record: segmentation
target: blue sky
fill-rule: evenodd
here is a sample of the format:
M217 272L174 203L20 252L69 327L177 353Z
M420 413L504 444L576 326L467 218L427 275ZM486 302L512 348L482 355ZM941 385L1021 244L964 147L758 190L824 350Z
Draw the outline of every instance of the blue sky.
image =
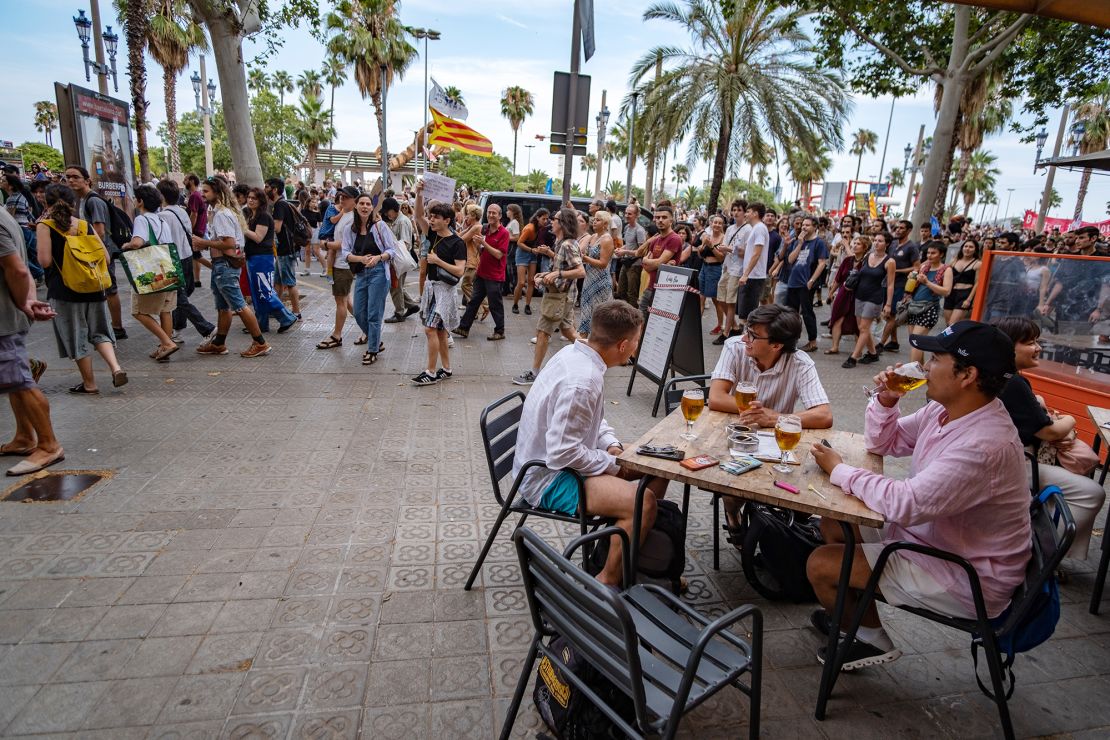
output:
M568 69L572 2L535 3L489 0L474 4L429 0L402 0L401 17L406 24L434 28L442 33L441 40L429 43L429 72L442 84L461 88L471 113L467 123L491 139L497 153L512 156L512 131L499 111L500 93L508 85L522 85L536 96L536 112L521 125L518 172L526 171L530 143L532 168L557 173L558 163L533 136L550 132L552 72ZM43 140L33 126L33 102L52 98L54 81L84 84L80 46L71 19L79 7L88 8L86 0L38 0L26 3L3 0L4 23L0 30L0 44L11 52L7 55L0 140ZM627 90L628 72L636 58L655 45L688 43L676 29L659 21L644 22L641 17L645 3L638 0L603 0L596 3L597 53L581 70L592 77L590 121L599 109L602 89L608 89L608 106L614 113ZM1037 206L1045 174L1033 172L1034 147L1008 132L988 140L984 147L998 157L1000 198L1004 207L1008 188L1012 188L1011 216ZM422 107L424 59L420 57L391 92L388 105L389 149L396 151L408 145L424 120ZM373 150L379 143L370 102L361 98L353 81L336 91L337 147ZM902 167L906 143L913 145L922 122L929 136L934 122L931 86L895 104L885 168ZM858 96L844 136L863 126L879 133L879 151L862 159L861 179L878 174L891 100ZM303 29L287 30L284 47L266 63L269 71L284 69L295 77L306 68L318 68L325 57L322 46ZM1083 214L1088 221L1102 220L1110 197L1110 177L1094 175ZM1050 215L1071 218L1081 174L1057 171L1055 184L1064 204ZM148 67L150 114L154 130L165 119L160 69L151 61ZM856 171L856 159L845 152L835 155L829 181L852 179ZM197 66L195 60L178 81L178 111L191 110L194 104L188 77ZM120 98L128 98L124 43L120 40ZM111 0L101 0L103 23L116 25ZM693 181L698 184L708 176L708 165L702 163L694 170ZM609 179L625 180L624 166L614 162ZM1051 112L1049 151L1053 141L1060 111ZM248 40L244 50L249 61L260 47ZM641 164L633 177L642 186L645 172ZM784 191L791 193L785 168L782 173ZM575 171L576 182L584 183L584 172ZM209 59L209 76L216 77L214 63ZM590 150L594 149L594 128L591 124Z

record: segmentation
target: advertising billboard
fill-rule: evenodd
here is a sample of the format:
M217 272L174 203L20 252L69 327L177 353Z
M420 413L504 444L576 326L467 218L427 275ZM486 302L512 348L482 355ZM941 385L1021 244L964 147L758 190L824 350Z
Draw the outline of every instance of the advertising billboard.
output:
M56 85L65 159L67 163L78 162L88 170L94 191L107 198L113 198L127 210L133 195L134 173L129 106L126 102L74 85Z

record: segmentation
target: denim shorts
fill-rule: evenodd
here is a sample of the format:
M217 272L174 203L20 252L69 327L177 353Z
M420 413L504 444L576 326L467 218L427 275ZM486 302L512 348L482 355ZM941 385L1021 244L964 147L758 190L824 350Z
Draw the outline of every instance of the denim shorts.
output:
M231 267L223 260L213 262L212 268L211 289L214 295L215 307L217 311L230 311L234 313L240 313L247 305L239 285L240 269Z
M515 257L515 264L518 266L526 266L538 263L539 256L522 248L518 245Z
M706 298L716 298L718 294L718 284L720 280L722 271L722 263L703 263L699 275L699 290Z
M297 285L296 274L296 259L295 255L280 255L277 257L276 272L277 283L281 285L289 287Z

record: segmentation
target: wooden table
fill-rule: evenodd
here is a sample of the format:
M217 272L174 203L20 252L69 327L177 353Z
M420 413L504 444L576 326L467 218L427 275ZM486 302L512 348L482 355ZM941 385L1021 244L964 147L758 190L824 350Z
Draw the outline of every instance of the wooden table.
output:
M866 451L862 435L831 430L805 430L794 453L800 462L790 474L784 474L770 469L771 463L764 463L763 467L738 476L731 475L714 466L697 471L690 471L674 461L640 455L635 452L643 443L672 444L684 450L687 457L708 454L722 460L729 459L725 425L739 416L706 409L694 424L695 440L687 441L680 437L686 426L680 409L668 415L617 459L621 467L645 475L639 487L629 554L634 565L637 556L643 497L649 477L661 477L702 489L829 518L840 523L844 538L845 550L831 623L838 626L842 621L856 544L854 525L878 527L884 523L883 517L870 509L857 498L844 494L815 463L810 452L811 445L824 439L850 464L878 473L882 473L882 458ZM834 686L844 656L839 653L839 629L831 629L825 656L836 656L824 662L815 715L818 720L824 719L827 700ZM801 489L796 495L774 486L777 479ZM812 484L825 498L807 489Z

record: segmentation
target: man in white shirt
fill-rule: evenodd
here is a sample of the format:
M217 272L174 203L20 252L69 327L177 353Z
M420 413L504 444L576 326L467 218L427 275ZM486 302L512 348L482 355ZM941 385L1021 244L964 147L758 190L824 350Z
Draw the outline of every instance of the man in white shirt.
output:
M556 353L534 383L523 408L518 428L513 470L515 477L527 460L542 460L546 467L529 469L518 491L532 506L576 516L581 500L576 479L568 470L574 470L583 477L588 514L613 518L631 537L637 487L615 463L623 448L612 428L604 419L604 375L607 368L623 366L637 350L642 322L641 312L621 300L610 300L595 308L588 342L580 340ZM656 501L665 495L667 480L655 478L647 486L653 495L644 497L641 533L645 536L655 521ZM619 538L613 536L606 565L596 578L606 585L619 586L621 581L621 551Z
M177 295L177 307L172 311L173 331L173 338L175 342L182 340L179 333L186 328L187 322L191 322L201 337L206 338L214 332L216 328L189 300L195 288L194 277L192 240L190 216L183 207L177 204L180 197L180 189L174 180L164 179L156 186L163 199L163 206L158 213L171 232L171 240L177 248L185 279L185 285L179 287Z
M725 236L720 248L725 253L721 278L718 284L718 301L725 307L725 321L720 335L712 344L723 345L728 337L734 336L734 321L736 313L736 305L740 284L740 278L744 271L744 252L751 229L750 225L746 220L747 201L743 199L735 199L731 205L732 224L726 229Z
M750 229L744 252L743 263L743 270L739 278L739 292L737 302L736 314L742 325L746 321L749 314L759 305L767 275L766 254L769 241L769 231L762 221L767 209L762 203L754 202L748 205L745 214Z

